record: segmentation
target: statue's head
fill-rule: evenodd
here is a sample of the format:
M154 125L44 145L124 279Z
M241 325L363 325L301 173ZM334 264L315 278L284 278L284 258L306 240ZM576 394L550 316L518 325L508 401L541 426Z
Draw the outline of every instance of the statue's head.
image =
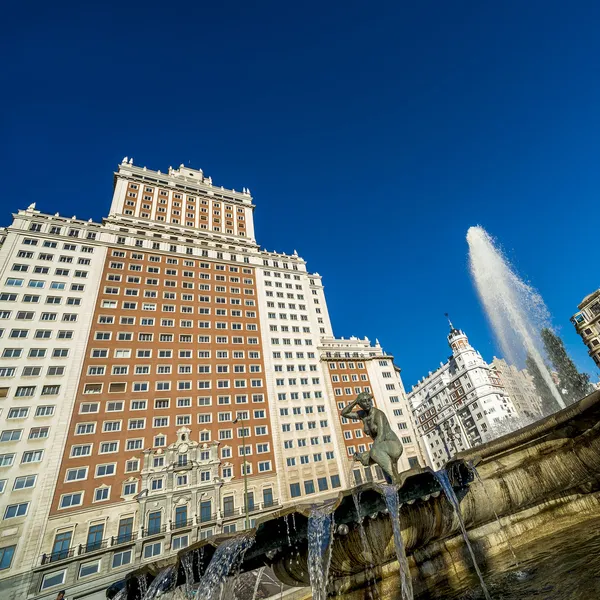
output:
M373 398L371 394L367 392L361 392L357 397L357 403L362 410L369 411L373 406Z

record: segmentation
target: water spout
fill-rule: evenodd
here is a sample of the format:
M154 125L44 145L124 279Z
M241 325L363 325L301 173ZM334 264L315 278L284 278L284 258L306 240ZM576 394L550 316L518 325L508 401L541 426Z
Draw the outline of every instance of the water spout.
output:
M213 600L215 593L225 581L228 576L240 561L242 560L245 553L254 543L254 532L248 532L225 541L218 546L201 580L196 596L196 600Z
M559 407L564 408L565 404L546 366L540 332L544 327L548 327L550 323L549 313L540 294L518 277L508 261L489 235L481 226L468 228L467 237L471 276L499 344L507 359L514 364L523 364L526 354L532 357Z
M312 509L308 521L308 567L313 600L326 600L329 569L331 558L331 550L334 524L332 506L317 506Z
M465 543L470 555L482 589L486 600L491 600L490 596L469 540L466 528L461 514L459 502L450 481L446 470L443 469L434 473L444 492L446 497L452 506L459 522Z
M400 571L402 600L413 600L413 595L412 580L403 540L401 533L400 521L398 491L398 486L391 484L381 484L380 488L383 494L392 524L395 549Z

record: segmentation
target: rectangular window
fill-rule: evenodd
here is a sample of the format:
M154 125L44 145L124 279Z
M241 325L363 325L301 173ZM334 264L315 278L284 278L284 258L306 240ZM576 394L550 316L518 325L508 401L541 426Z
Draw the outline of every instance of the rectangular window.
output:
M5 570L10 568L16 547L16 544L11 546L7 546L0 548L0 570Z

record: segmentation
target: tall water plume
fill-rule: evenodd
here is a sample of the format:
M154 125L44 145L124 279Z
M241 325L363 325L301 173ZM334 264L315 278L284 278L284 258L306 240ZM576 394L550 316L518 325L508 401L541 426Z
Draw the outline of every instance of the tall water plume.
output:
M538 292L519 278L507 259L488 233L481 226L469 227L467 237L471 275L481 301L499 344L506 358L515 365L522 364L526 355L532 356L559 407L565 408L565 404L553 380L544 360L544 353L540 335L541 330L550 325L550 316L542 298Z

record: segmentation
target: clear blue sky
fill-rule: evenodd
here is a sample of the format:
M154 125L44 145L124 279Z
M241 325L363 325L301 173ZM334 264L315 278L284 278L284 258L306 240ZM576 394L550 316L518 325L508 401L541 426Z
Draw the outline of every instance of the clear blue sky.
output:
M136 164L162 170L188 162L226 187L250 187L257 205L255 216L258 243L270 250L301 253L311 269L323 275L335 334L377 337L402 367L407 388L447 356L445 311L489 360L497 350L468 277L465 235L469 225L480 224L500 240L519 271L542 293L579 368L598 373L568 321L583 297L600 286L597 250L600 176L600 3L541 0L490 2L431 2L196 2L10 3L3 10L0 40L3 59L0 104L1 224L10 223L10 213L35 201L41 211L98 219L107 214L112 190L112 174L123 155L133 156Z

